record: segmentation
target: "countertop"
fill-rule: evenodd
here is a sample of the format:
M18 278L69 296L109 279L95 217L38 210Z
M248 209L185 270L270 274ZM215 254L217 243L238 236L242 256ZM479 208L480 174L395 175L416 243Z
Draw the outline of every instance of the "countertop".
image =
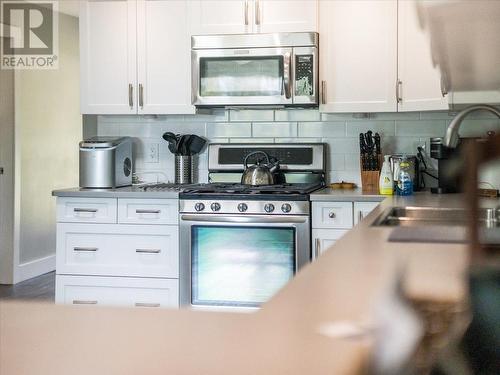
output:
M53 196L60 197L70 197L93 198L138 198L161 199L178 199L179 193L178 191L144 191L140 189L140 186L130 186L111 189L92 189L74 188L55 190L52 193Z
M371 226L382 213L394 206L459 207L465 202L462 195L435 195L421 193L408 197L388 197L358 225L339 240L316 261L305 267L279 292L255 314L220 312L102 308L10 303L0 302L0 373L7 375L87 373L124 374L142 373L147 374L206 375L253 374L364 374L371 354L379 345L376 330L360 335L345 335L345 326L361 327L368 322L377 327L381 307L399 284L406 298L430 303L462 304L467 298L466 272L468 264L468 248L463 244L393 243L386 241L393 228ZM499 205L497 199L482 204Z
M351 189L353 190L341 189L332 189L328 187L317 191L310 194L310 200L313 201L359 201L357 202L367 201L371 202L376 201L383 201L387 196L376 194L363 192L361 188Z

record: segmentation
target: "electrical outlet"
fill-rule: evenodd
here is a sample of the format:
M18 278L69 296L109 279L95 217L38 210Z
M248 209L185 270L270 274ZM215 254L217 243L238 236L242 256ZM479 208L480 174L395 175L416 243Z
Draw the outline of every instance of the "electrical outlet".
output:
M421 147L426 153L427 151L427 145L426 141L419 140L421 141L417 141L413 142L413 148L415 153L417 153L418 147Z
M145 152L146 150L145 158L145 162L148 163L158 163L159 161L159 144L157 143L147 143L145 146Z

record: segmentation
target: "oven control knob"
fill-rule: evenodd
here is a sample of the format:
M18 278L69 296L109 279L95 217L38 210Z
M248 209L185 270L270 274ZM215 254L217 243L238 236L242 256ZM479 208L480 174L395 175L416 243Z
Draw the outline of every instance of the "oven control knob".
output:
M198 212L203 211L205 209L205 205L204 204L200 202L201 203L196 203L195 206L195 210Z
M265 212L270 213L272 213L274 211L275 207L274 205L269 203L268 205L267 203L264 207Z
M282 205L281 209L283 213L287 213L291 212L292 208L290 204L286 203Z
M241 212L245 212L249 209L248 208L247 204L243 203L240 203L238 206L238 211Z
M211 206L211 210L215 212L219 211L221 209L221 205L218 203L212 203Z

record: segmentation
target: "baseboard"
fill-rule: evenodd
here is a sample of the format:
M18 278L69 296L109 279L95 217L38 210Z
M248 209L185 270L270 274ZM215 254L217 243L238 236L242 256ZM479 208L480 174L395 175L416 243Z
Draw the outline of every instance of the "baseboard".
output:
M18 265L15 280L14 282L17 283L36 277L55 270L56 262L56 258L55 254L49 256Z

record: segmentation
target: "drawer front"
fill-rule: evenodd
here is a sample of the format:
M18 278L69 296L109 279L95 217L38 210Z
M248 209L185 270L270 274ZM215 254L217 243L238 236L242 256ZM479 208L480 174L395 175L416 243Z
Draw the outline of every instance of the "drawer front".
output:
M57 222L78 223L117 223L117 199L109 198L71 198L62 197L57 199Z
M118 199L118 223L133 224L178 224L178 200L172 199Z
M353 202L313 202L312 209L312 228L327 228L348 229L353 227Z
M59 223L57 227L57 243L56 268L58 274L116 276L157 277L178 278L179 272L178 226L149 226L141 225L63 224Z
M366 217L372 211L381 203L379 202L354 202L354 225L356 225Z
M323 253L332 247L336 242L339 239L350 230L325 229L312 229L312 236L313 242L312 247L313 251L312 256L313 260L319 257Z
M133 307L156 308L162 307L169 308L179 308L179 284L177 279L152 279L105 277L83 276L72 276L56 275L56 303L84 306L114 306Z

